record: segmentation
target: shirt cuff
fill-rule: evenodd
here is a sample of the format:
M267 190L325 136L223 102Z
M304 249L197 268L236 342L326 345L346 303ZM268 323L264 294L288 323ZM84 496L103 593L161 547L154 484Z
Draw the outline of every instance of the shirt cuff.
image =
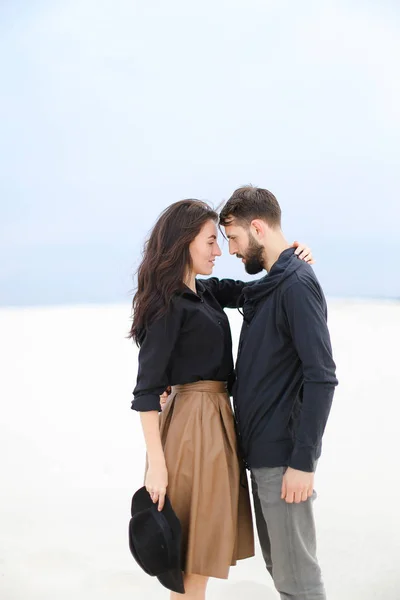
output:
M316 457L316 449L312 446L303 446L299 445L294 447L294 449L288 464L291 468L305 472L314 472L315 470L317 460Z
M153 394L146 394L140 396L134 397L131 406L132 410L140 412L147 412L154 411L161 412L160 398L161 397Z

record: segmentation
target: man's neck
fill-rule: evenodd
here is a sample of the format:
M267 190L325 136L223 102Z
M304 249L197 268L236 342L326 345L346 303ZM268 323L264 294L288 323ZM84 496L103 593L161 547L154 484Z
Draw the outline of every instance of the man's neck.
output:
M283 235L279 235L275 240L270 241L270 243L264 247L265 264L265 268L267 272L269 272L283 251L291 247Z

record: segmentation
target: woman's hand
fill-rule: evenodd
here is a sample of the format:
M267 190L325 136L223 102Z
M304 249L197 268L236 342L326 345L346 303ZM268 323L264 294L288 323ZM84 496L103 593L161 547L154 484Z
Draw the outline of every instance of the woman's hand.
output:
M158 503L158 510L162 512L165 502L165 497L168 484L168 474L165 462L164 460L157 463L149 464L145 480L145 486L154 504Z
M158 511L163 510L168 480L168 476L160 432L159 412L155 410L150 411L144 411L140 413L141 421L145 438L148 461L148 467L145 479L145 486L154 504L158 503Z
M313 257L311 249L309 248L304 244L297 242L299 241L294 241L292 245L292 247L296 248L295 253L298 257L299 258L310 264L310 265L315 264L315 261Z

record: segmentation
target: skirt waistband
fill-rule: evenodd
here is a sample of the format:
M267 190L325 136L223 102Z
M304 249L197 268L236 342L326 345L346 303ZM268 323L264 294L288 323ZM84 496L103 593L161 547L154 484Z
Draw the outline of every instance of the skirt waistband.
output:
M220 393L227 393L227 383L222 381L201 380L196 382L178 385L172 386L172 393L193 392Z

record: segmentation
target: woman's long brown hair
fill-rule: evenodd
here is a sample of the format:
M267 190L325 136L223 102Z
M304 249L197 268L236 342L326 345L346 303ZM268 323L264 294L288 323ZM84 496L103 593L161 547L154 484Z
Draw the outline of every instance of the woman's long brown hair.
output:
M139 345L144 331L149 324L166 313L173 296L183 288L185 276L192 266L189 248L190 244L200 232L204 224L211 220L218 223L218 214L205 202L189 199L177 202L168 207L159 217L144 247L143 258L137 272L137 288L133 300L133 320L129 336Z

